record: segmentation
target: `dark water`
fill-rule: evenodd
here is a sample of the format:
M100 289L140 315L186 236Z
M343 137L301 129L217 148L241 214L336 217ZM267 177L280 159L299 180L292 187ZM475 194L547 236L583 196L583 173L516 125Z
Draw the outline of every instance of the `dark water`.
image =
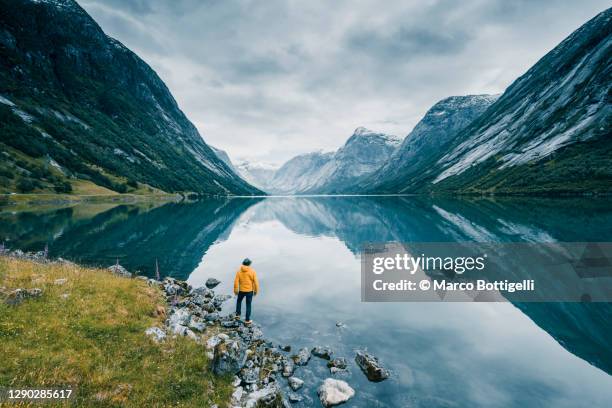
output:
M608 304L536 303L360 303L360 248L363 242L408 242L497 241L501 242L612 241L612 201L599 199L461 200L427 200L408 198L321 197L211 200L194 203L139 206L84 205L16 212L4 207L0 213L0 234L11 247L39 251L47 244L51 254L89 264L107 266L118 261L128 268L152 276L157 258L161 272L200 285L211 275L223 281L218 291L230 293L233 275L242 257L252 257L263 288L256 300L254 319L261 324L268 338L295 347L328 345L351 361L350 374L344 378L358 391L349 407L437 407L612 406L612 306ZM353 362L354 350L364 348L378 356L392 371L392 378L379 384L369 383ZM307 382L306 396L316 399L315 387L329 373L322 360L315 358L296 374ZM336 328L337 320L346 323L346 328Z

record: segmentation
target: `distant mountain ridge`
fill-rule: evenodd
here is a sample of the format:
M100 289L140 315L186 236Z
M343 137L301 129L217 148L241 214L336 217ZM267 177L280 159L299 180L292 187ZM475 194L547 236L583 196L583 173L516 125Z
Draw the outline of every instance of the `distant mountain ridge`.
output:
M107 189L124 192L142 183L169 192L183 191L204 194L254 194L260 192L239 177L215 155L180 109L164 83L146 63L119 42L107 36L91 17L74 0L0 0L0 149L4 155L0 168L0 190L13 191L30 183L30 191L42 191L84 179Z
M329 194L342 192L362 177L371 173L380 168L400 144L401 140L395 136L375 132L359 126L342 147L335 152L315 152L296 156L288 161L276 171L267 191L277 194Z

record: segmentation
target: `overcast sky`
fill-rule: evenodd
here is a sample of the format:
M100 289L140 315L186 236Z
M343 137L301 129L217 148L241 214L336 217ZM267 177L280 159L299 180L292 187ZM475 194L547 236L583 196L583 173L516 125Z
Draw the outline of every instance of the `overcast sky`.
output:
M119 40L150 64L165 82L188 117L197 127L207 143L226 150L234 162L245 159L279 164L297 154L317 150L335 150L360 126L405 137L431 105L446 96L500 92L570 33L609 5L609 0L554 1L512 0L412 1L378 0L368 1L264 0L260 1L198 0L78 0L109 35Z

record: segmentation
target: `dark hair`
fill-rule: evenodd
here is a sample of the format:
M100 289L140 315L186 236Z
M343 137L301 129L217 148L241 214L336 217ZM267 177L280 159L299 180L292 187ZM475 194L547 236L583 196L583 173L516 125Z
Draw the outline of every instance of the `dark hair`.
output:
M242 263L243 265L248 266L253 262L248 258L245 258Z

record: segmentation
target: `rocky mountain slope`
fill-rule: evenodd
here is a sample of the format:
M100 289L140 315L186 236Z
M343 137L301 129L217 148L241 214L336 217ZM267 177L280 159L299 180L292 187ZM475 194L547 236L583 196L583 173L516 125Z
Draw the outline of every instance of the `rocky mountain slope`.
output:
M53 189L70 191L76 180L85 180L102 188L122 192L129 191L143 184L169 192L186 191L208 194L251 194L259 191L240 178L215 155L180 109L164 83L146 63L119 42L107 36L91 17L74 0L0 0L0 152L3 156L0 166L0 191L46 191Z
M357 180L370 174L380 168L397 148L401 141L397 137L373 131L360 127L353 134L342 147L335 152L329 153L316 152L298 156L285 163L276 173L270 184L270 192L288 194L324 194L350 192L351 188Z
M612 9L608 9L589 21L569 36L512 84L498 100L481 116L449 142L431 162L431 166L421 173L391 186L395 192L439 191L471 193L475 192L516 193L547 193L612 192L612 139L611 134L612 111L610 86L612 74Z
M359 190L375 189L379 193L393 193L402 192L405 180L409 180L420 173L431 165L432 158L437 157L441 149L455 137L457 133L465 128L477 118L497 99L498 95L470 95L466 96L452 96L440 101L430 108L422 119L406 137L400 146L379 170L359 183Z

